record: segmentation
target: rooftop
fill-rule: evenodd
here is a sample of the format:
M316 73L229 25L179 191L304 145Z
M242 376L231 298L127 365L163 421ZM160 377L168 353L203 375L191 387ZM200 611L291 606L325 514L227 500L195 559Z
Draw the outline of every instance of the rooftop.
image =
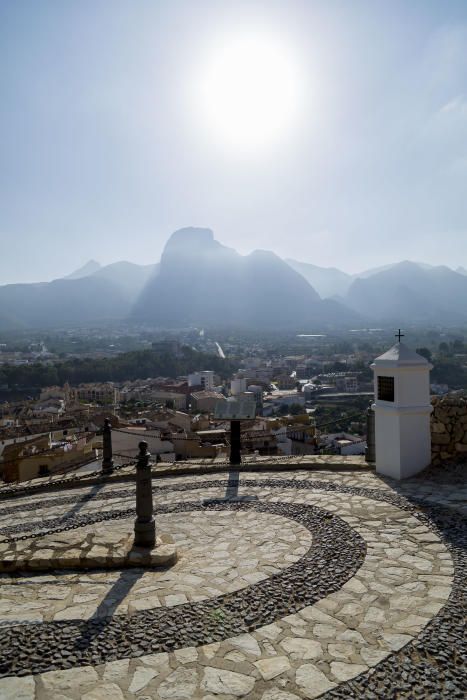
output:
M418 366L429 366L429 362L426 358L407 347L404 343L398 342L386 352L375 359L374 364L378 366Z

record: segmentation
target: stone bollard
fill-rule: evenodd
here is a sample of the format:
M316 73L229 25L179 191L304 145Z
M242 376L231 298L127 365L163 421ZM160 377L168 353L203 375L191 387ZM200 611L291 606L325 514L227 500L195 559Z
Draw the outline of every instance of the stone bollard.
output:
M114 466L112 456L112 435L111 430L112 430L110 421L107 417L104 422L103 435L103 450L102 471L103 475L109 475L113 470Z
M150 548L155 546L156 541L155 522L153 516L152 483L151 478L151 471L149 463L150 454L147 450L148 447L147 442L143 441L138 444L140 450L136 467L136 518L134 528L135 533L134 546Z

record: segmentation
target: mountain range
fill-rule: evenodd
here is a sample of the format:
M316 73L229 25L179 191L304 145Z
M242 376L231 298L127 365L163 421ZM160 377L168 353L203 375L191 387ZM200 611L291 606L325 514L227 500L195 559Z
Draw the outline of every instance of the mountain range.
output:
M336 268L326 268L291 259L283 260L271 251L257 250L244 256L216 241L211 229L185 228L175 232L168 240L159 263L143 265L122 261L102 266L93 259L66 277L46 283L0 285L0 330L88 325L117 321L144 323L160 327L214 326L271 329L343 328L367 321L383 323L461 323L467 321L467 270L461 266L455 271L447 267L404 261L352 275Z
M133 309L132 317L139 321L147 321L163 327L199 325L271 328L295 328L312 324L340 325L357 320L358 314L331 300L323 301L310 284L283 260L270 251L256 250L246 257L216 241L211 230L188 228L175 232L166 245L161 258L159 272L151 278Z
M467 321L467 276L444 266L424 268L414 262L404 261L388 269L368 277L355 279L352 283L346 296L346 304L366 317L391 322L430 323L462 323Z

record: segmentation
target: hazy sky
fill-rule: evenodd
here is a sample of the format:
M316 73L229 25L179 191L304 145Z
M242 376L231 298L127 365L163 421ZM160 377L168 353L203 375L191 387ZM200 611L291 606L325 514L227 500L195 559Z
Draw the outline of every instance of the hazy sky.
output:
M68 273L92 257L103 263L124 259L142 263L157 261L170 233L187 225L210 226L219 240L245 254L256 248L269 248L281 255L353 272L406 258L430 263L467 266L467 0L436 0L353 0L234 2L175 1L0 0L0 282L47 280ZM245 59L252 65L242 94Z

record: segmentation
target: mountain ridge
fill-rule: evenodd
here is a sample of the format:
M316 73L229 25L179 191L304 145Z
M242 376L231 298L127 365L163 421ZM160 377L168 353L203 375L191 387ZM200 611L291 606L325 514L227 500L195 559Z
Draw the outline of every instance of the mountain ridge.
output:
M227 316L233 326L290 327L308 322L331 323L343 323L347 315L350 323L355 317L355 313L337 304L325 312L321 298L306 280L273 252L265 250L257 250L245 256L215 240L212 230L188 227L177 231L168 239L161 257L159 274L149 282L132 312L132 318L139 321L146 320L165 326L197 324L208 325L223 324Z
M0 329L51 327L90 324L111 321L147 322L163 326L218 325L248 326L262 328L346 327L362 320L425 322L464 322L467 318L467 269L403 261L351 275L333 267L326 268L288 258L284 260L271 251L259 249L245 256L217 241L211 229L188 227L174 232L167 241L159 263L141 265L122 260L105 266L92 259L67 276L49 282L0 285Z
M91 259L83 265L69 274L57 279L80 279L88 276L100 270L102 266L100 263L92 259Z
M423 268L416 264L406 260L388 269L366 278L358 278L351 284L345 301L350 307L369 318L417 322L435 322L441 319L445 322L467 322L467 278L445 266Z

